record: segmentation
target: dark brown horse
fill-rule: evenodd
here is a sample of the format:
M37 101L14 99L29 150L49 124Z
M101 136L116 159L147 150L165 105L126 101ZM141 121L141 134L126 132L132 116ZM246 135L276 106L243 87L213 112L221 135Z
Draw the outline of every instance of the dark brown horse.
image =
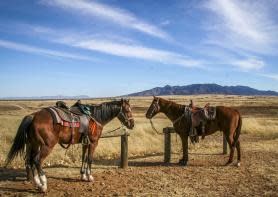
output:
M64 144L72 143L73 144L82 142L82 135L78 132L77 127L74 137L72 134L72 128L63 126L59 124L55 124L52 116L48 109L43 109L33 114L28 116L23 119L15 137L14 141L6 160L6 166L20 153L22 155L26 146L26 154L25 158L27 173L32 176L36 185L41 191L46 192L47 188L47 180L44 172L42 169L42 165L44 160L50 153L57 143ZM86 105L90 110L91 116L95 119L94 121L98 123L94 130L89 129L88 138L88 143L84 144L82 150L82 164L80 172L82 180L93 181L93 178L91 174L91 165L95 148L96 148L104 126L115 117L118 117L121 123L131 130L134 126L134 121L132 117L131 107L128 100L122 99L119 101L106 102L99 105ZM89 124L93 122L91 118Z
M176 132L181 137L183 152L183 156L179 163L181 165L187 165L188 159L188 137L191 129L192 123L192 115L194 115L194 121L196 116L200 118L196 113L201 113L204 109L191 106L181 105L171 101L155 96L146 114L146 118L150 119L154 117L158 112L164 113L172 122ZM230 148L230 154L229 159L226 165L232 163L234 154L235 146L237 150L238 167L240 164L241 155L240 150L240 144L239 137L241 129L242 121L240 113L236 110L228 107L220 106L216 106L216 115L210 120L206 120L204 130L204 134L202 133L202 129L199 123L193 126L197 126L198 135L211 135L217 131L223 131Z

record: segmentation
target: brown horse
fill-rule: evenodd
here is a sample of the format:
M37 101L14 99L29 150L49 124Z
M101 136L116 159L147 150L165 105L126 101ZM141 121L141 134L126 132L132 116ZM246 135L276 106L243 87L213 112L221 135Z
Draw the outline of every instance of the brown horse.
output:
M59 124L55 124L52 116L48 109L43 109L31 115L27 116L23 119L15 137L14 141L6 160L6 167L19 153L22 155L26 146L26 154L25 158L27 174L32 176L36 185L42 192L46 192L47 188L47 180L44 172L42 169L42 165L45 158L49 155L51 151L57 143L64 144L73 144L82 142L83 146L82 150L82 164L80 172L82 180L93 181L93 178L91 174L91 165L95 148L96 148L104 126L115 117L118 117L121 123L131 130L134 126L134 121L132 115L131 108L128 100L122 99L119 101L106 102L99 105L86 105L90 111L91 115L89 124L93 123L92 118L93 116L94 121L98 123L93 132L90 127L87 137L87 143L83 144L82 135L78 132L78 128L73 128L76 130L74 136L72 133L72 128L63 126Z
M196 118L194 114L202 112L203 108L197 108L193 106L189 106L181 105L171 101L155 96L146 114L146 118L150 119L154 117L158 112L164 113L172 122L176 132L181 137L183 152L183 156L179 163L181 165L187 165L188 159L188 137L191 129L192 123L192 117ZM211 135L212 134L219 130L223 132L229 145L230 149L230 154L229 159L226 165L231 164L233 160L234 150L236 146L237 151L238 167L240 164L241 155L240 150L240 144L239 137L241 129L242 121L240 113L236 110L228 107L220 106L216 106L216 114L214 118L206 120L205 125L205 130L203 134L200 122L196 125L198 133L198 135Z

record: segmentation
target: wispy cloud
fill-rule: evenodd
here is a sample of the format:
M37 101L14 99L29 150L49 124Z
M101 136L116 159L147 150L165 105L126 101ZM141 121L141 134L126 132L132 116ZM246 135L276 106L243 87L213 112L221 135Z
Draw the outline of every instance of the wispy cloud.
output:
M271 2L265 3L262 1L249 0L245 1L235 0L232 1L228 0L212 0L208 1L205 1L203 7L212 13L211 17L208 17L208 23L205 23L205 28L209 34L206 43L209 44L219 46L239 53L244 52L259 54L265 54L272 55L277 54L278 32L278 25L272 20L271 14L273 11L273 7L271 7Z
M72 1L64 0L43 0L42 3L48 5L58 7L67 10L74 11L74 13L80 15L84 15L96 17L115 23L127 28L133 29L138 31L161 39L168 40L173 40L166 32L154 25L146 22L140 19L130 12L126 10L120 8L114 7L100 3L95 1L79 0L70 0Z
M23 52L36 54L40 55L44 55L58 57L74 59L83 60L91 60L91 58L85 56L69 53L53 50L42 48L32 46L24 44L14 42L0 39L0 47L6 48L18 51L22 51Z
M246 71L250 70L252 71L257 70L257 71L261 69L266 66L264 62L264 61L258 59L254 57L250 58L241 60L236 60L231 62L231 64L241 69L242 70Z
M166 64L171 64L183 66L188 67L201 67L201 61L195 60L188 57L183 56L179 54L163 50L155 49L142 46L138 45L130 45L119 43L113 42L106 40L77 40L71 42L71 45L77 47L94 51L97 51L112 55L124 57L135 58L147 60L154 61ZM63 43L67 44L70 42L65 42Z
M135 40L128 38L123 38L120 36L115 36L92 34L81 33L73 31L67 30L56 30L52 28L43 26L29 25L25 25L29 33L36 36L49 41L61 44L72 47L93 51L99 52L120 57L141 59L170 65L177 65L187 67L194 67L199 68L203 67L204 62L201 60L193 58L177 53L165 50L147 47L139 43Z
M260 75L271 79L278 80L278 74L260 74Z

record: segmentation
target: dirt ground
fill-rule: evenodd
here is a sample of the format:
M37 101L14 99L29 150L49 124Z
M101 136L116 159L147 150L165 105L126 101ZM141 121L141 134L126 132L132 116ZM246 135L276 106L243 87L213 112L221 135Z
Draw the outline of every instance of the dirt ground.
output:
M25 181L25 174L23 169L8 169L0 168L0 196L89 196L278 196L278 139L272 139L246 134L241 136L243 156L240 168L234 165L229 166L222 166L228 160L228 155L221 154L221 135L207 137L198 147L190 150L189 166L183 167L176 165L182 153L177 152L172 154L171 164L167 164L163 163L163 153L141 157L134 157L129 159L129 168L124 170L117 167L118 160L95 161L93 173L95 180L93 183L79 181L79 166L50 166L45 168L48 179L48 194L42 194L35 190L32 184ZM206 148L206 142L213 142L215 150Z

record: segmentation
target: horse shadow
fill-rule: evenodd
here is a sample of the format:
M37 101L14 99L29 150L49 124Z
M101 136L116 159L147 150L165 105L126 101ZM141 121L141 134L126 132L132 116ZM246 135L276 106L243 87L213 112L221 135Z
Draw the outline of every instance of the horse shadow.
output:
M24 169L14 169L10 168L0 167L0 181L14 181L18 182L19 181L26 180L26 173Z
M19 193L26 192L30 194L38 194L41 193L33 189L22 189L18 188L6 187L8 186L2 187L0 185L0 191L4 192L8 192L15 193L13 192Z
M22 182L27 180L26 177L26 173L24 169L14 169L10 168L0 167L0 182L10 181L13 182ZM30 188L17 188L13 187L12 188L13 184L9 184L9 186L5 185L6 186L0 186L0 191L9 193L10 191L11 193L18 192L26 192L30 194L38 194L38 191L35 190ZM0 195L1 197L1 193Z

